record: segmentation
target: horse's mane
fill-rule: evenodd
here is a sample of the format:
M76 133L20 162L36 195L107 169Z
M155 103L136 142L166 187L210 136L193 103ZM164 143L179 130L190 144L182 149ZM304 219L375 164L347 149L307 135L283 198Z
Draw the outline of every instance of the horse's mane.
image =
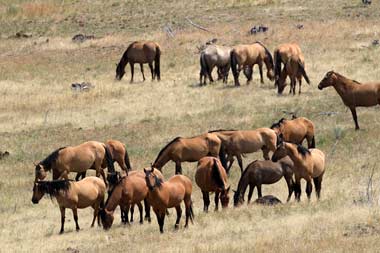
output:
M175 138L163 147L160 151L158 155L153 164L155 164L164 151L172 144L181 138L180 136L179 136Z
M52 163L55 162L58 157L59 153L59 151L65 148L67 147L62 147L54 151L43 160L38 163L44 166L44 170L49 171L50 171L52 167Z
M306 148L303 146L298 144L297 146L297 150L301 155L305 157L308 153L310 156L310 151Z
M209 133L221 132L226 131L238 131L235 129L219 129L215 130L211 130L207 132Z
M155 185L159 188L162 186L163 180L160 178L156 176L158 175L154 175L155 181Z
M336 72L332 71L334 74L343 79L346 81L350 82L350 81L356 84L360 85L363 84L355 80L351 79L348 78Z
M269 60L272 66L274 66L274 63L273 58L269 50L265 47L263 43L259 41L256 41L256 43L262 46L265 50L266 54L269 58Z
M272 129L276 127L280 127L281 124L286 120L288 120L286 118L282 118L277 122L273 123L271 127L270 128Z
M74 180L72 180L64 179L66 180L62 180L44 181L39 181L37 184L38 190L47 194L51 197L54 197L58 195L59 191L61 191L61 190L65 192L68 191L70 187L70 182Z
M217 161L214 157L213 162L212 173L212 178L219 188L225 189L225 185L223 180L222 177L221 172L220 174L219 168L217 164Z

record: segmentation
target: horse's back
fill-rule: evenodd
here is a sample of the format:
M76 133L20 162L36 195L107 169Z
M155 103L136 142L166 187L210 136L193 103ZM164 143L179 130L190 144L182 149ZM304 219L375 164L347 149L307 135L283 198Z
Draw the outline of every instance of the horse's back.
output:
M172 189L180 193L181 191L184 194L190 193L191 195L192 189L192 184L191 180L187 177L183 175L175 175L168 179L170 180L166 181L171 184Z
M140 171L139 171L136 173L129 173L129 174L125 179L123 183L123 194L128 197L129 201L133 202L131 203L136 203L141 201L147 197L148 193L148 188L146 184L145 175L143 176L140 174L146 174Z
M269 160L259 160L261 161L256 161L248 165L247 177L248 175L255 183L260 184L271 184L276 182L281 179L283 175L283 171L280 163L278 162L273 162Z
M74 191L77 196L78 200L78 208L84 208L91 205L101 198L105 198L104 197L106 190L106 186L104 182L104 181L97 177L94 177L90 176L92 177L87 177L77 182L73 182L74 185L72 190Z
M310 149L309 150L313 159L313 165L314 163L313 172L313 178L317 177L324 173L325 169L325 155L321 150L314 148Z
M138 41L134 42L128 47L127 52L128 59L136 63L145 63L153 61L156 55L156 50L160 48L158 44L156 42L150 41Z

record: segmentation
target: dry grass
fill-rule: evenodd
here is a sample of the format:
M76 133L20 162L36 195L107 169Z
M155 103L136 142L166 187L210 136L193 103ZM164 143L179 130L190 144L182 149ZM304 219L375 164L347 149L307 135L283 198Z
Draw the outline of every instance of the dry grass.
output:
M119 251L124 250L142 252L155 250L168 252L201 251L245 252L252 249L261 252L301 252L312 251L335 252L359 251L373 252L380 248L379 175L377 168L378 126L379 108L358 109L362 131L355 132L351 116L333 89L318 91L316 86L325 73L332 69L360 81L380 80L378 59L379 48L370 46L372 40L379 39L378 4L365 9L357 1L307 2L273 0L269 1L241 1L231 0L202 2L197 0L187 3L168 1L160 3L161 9L156 9L157 1L119 1L80 3L73 1L2 1L0 7L1 18L0 69L0 107L1 137L0 150L9 150L12 156L0 161L0 237L1 251ZM71 211L67 213L66 234L59 236L59 211L55 203L46 198L34 207L30 201L33 176L33 162L41 159L57 147L76 144L91 139L102 141L113 138L126 142L134 168L148 166L163 145L176 136L191 136L216 128L252 129L269 125L284 115L282 110L293 111L314 121L317 128L317 146L327 154L327 170L323 184L321 201L317 202L314 196L309 204L305 199L299 204L293 202L277 207L244 206L238 209L230 208L222 212L203 214L201 194L198 188L194 187L195 224L186 230L173 231L174 214L168 218L165 227L167 233L159 235L155 218L151 225L124 227L117 222L110 231L105 232L100 228L90 229L91 209L79 211L80 233L75 233ZM307 71L312 82L311 86L304 85L302 96L277 96L268 80L264 85L259 85L257 69L252 85L234 89L231 77L227 88L220 83L198 88L199 61L196 46L215 36L223 44L231 45L262 40L272 51L279 43L294 41L300 44L305 54ZM161 82L143 82L137 65L134 84L129 84L130 70L121 82L114 82L115 64L130 41L139 39L156 39L163 48ZM285 201L287 189L285 181L263 187L263 194L273 194ZM75 93L69 88L72 82L91 81L96 87L88 93ZM93 33L99 38L79 45L71 42L72 35L79 32ZM250 37L247 32L251 26L262 23L271 27L268 33ZM215 34L204 33L191 26L183 19L187 16L212 30ZM30 39L6 39L25 26L34 36ZM372 205L367 200L367 182L374 167ZM170 39L161 31L164 24L169 24L176 32L176 39ZM184 174L193 179L195 164L184 164ZM230 178L232 186L236 187L240 172L235 166ZM174 164L169 164L163 169L167 178L174 173ZM261 158L261 154L253 154L244 159L245 164L254 159ZM304 29L297 30L295 24L304 24ZM333 111L337 113L329 116L320 113ZM12 15L12 7L18 11Z

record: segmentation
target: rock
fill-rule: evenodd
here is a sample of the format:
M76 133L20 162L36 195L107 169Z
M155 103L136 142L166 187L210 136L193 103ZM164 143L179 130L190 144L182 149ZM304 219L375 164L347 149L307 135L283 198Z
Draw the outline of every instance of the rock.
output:
M15 38L19 39L26 38L30 38L32 37L32 33L22 32L24 31L18 31L20 32L16 32L16 34L9 37L10 38Z
M376 39L372 41L372 46L378 46L380 44L378 39Z
M296 28L301 30L302 28L303 30L304 26L303 24L298 24L297 23Z
M0 160L10 155L11 154L7 151L4 152L0 151Z
M95 86L88 82L84 82L80 83L72 83L71 85L71 89L75 91L89 91L89 90L94 88Z
M87 40L95 39L95 36L93 35L75 34L77 35L73 36L72 41L78 43L82 43Z
M272 195L268 195L264 196L260 198L256 199L254 203L256 204L267 205L273 205L282 204L282 202L276 197Z
M250 34L253 35L257 33L262 33L260 32L264 33L268 31L269 29L269 27L262 25L258 26L253 26L250 30Z

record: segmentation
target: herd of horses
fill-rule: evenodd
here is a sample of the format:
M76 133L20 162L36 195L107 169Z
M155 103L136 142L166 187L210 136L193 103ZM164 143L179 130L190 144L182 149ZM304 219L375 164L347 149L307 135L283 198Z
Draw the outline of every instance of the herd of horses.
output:
M325 154L315 146L315 127L312 121L303 117L290 119L281 119L270 127L264 127L253 130L213 130L190 138L176 137L162 148L151 166L140 170L133 170L124 144L116 140L109 140L105 143L89 141L76 146L62 147L54 151L44 159L35 164L35 178L33 188L32 202L36 204L46 194L57 199L61 214L61 233L64 233L65 213L66 208L72 209L77 231L79 229L77 209L91 207L95 210L91 227L96 221L105 229L109 229L113 223L115 209L120 206L122 223L133 222L134 206L138 205L140 216L140 223L143 223L143 202L146 220L151 221L150 208L155 212L161 234L164 230L164 221L169 208L176 208L177 217L174 228L178 229L182 213L181 203L184 202L186 219L185 228L194 218L192 199L193 186L190 177L182 175L181 162L198 162L194 179L202 194L204 206L203 210L207 213L210 203L210 192L215 192L215 210L219 209L219 201L224 209L228 206L230 199L231 185L228 179L235 157L241 170L241 176L233 196L233 203L235 207L244 203L245 192L249 186L248 201L250 203L255 186L259 197L258 202L263 201L262 184L274 184L284 177L288 188L288 202L294 192L296 202L301 200L301 178L306 181L306 194L310 200L314 182L317 199L320 198L323 177L325 172ZM229 47L210 44L200 54L200 85L206 85L206 79L213 83L212 71L216 66L219 79L227 84L230 68L236 85L240 87L239 74L242 70L247 79L247 85L252 80L253 66L259 65L260 81L264 83L262 66L266 66L268 79L273 82L281 94L286 86L286 78L290 77L290 93L295 94L297 80L299 84L299 95L301 91L302 78L311 83L305 69L305 61L300 47L293 43L283 44L274 49L274 58L268 49L260 41L252 44ZM380 83L369 83L363 84L345 77L333 71L329 71L318 85L321 90L330 86L334 87L346 106L350 108L355 124L355 128L359 129L356 112L358 106L372 106L380 104ZM144 81L143 64L148 64L151 71L152 79L161 80L160 66L161 48L155 41L137 41L129 45L116 67L116 79L121 80L125 73L125 67L129 62L131 69L131 83L133 80L135 63L139 63ZM244 170L243 163L244 155L262 150L264 160L252 161ZM161 173L162 168L170 161L175 162L175 175L166 180ZM88 169L95 170L96 177L85 177ZM77 173L74 181L68 177L71 172ZM118 163L122 171L115 171L114 162ZM52 180L46 180L49 171L52 175ZM302 146L306 139L307 147ZM107 174L103 171L107 168Z

